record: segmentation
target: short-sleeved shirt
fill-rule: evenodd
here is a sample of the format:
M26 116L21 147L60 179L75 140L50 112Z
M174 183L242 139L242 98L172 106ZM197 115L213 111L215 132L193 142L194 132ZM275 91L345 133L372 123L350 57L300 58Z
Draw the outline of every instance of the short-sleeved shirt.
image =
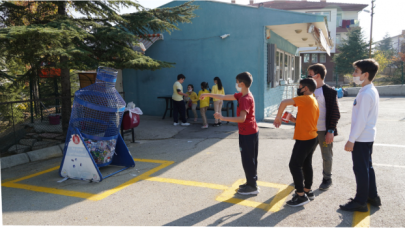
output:
M212 88L212 92L210 93L214 94L225 95L224 87L223 86L221 90L218 89L218 85L214 85ZM213 97L213 101L219 101L219 99L214 99Z
M237 110L237 115L239 118L241 110L245 110L247 114L246 117L245 121L242 123L238 123L239 133L241 135L249 135L254 134L258 132L258 128L255 117L255 103L253 95L250 92L244 96L243 95L242 93L235 93L234 96L237 101L238 101Z
M310 140L315 138L318 136L317 131L317 123L319 116L319 112L318 103L316 99L313 95L301 95L303 96L294 97L295 106L299 107L296 119L296 125L294 135L294 140Z
M172 99L176 101L181 101L183 100L183 96L179 94L178 93L177 91L179 88L180 92L183 92L183 88L180 82L178 81L176 81L173 86L173 92Z
M210 102L210 97L205 97L204 99L200 100L200 108L208 107ZM200 98L201 94L205 93L209 93L210 92L206 89L202 90L200 90L198 94L198 98Z

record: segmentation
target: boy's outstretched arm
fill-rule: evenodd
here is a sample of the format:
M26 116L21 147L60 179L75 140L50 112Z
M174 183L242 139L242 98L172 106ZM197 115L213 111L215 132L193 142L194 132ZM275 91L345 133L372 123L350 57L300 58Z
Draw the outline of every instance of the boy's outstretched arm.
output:
M232 122L241 123L245 122L247 114L248 113L244 110L241 110L240 112L240 116L238 117L223 117L221 113L216 112L215 114L214 112L214 118L219 119L223 121L227 121Z
M277 128L279 128L282 122L281 118L283 113L285 109L288 105L295 105L295 101L292 99L284 99L280 104L277 115L273 123L273 125Z
M226 100L235 100L237 99L233 96L235 95L224 95L214 94L208 93L205 93L201 94L200 98L201 100L205 98L206 97L210 97L215 99Z

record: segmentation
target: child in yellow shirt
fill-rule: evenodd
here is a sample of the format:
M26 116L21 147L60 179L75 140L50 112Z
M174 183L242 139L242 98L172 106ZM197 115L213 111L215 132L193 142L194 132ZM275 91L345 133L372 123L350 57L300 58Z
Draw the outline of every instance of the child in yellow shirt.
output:
M186 92L188 95L188 97L184 97L186 105L186 109L190 107L191 108L194 115L194 122L196 122L198 117L196 110L198 99L199 101L199 98L195 92L194 93L194 88L192 84L189 84L187 88L189 90ZM186 115L188 112L186 111ZM188 116L187 118L189 118Z
M204 129L208 128L208 124L206 114L206 112L209 106L210 100L210 98L208 97L203 98L205 99L200 100L200 113L202 117L203 123L203 124L202 128ZM210 93L210 91L208 89L208 82L202 82L201 85L201 89L198 94L199 99L201 95L201 94L206 93Z
M215 77L214 80L215 85L212 88L212 94L225 95L224 89L222 85L222 83L219 77ZM214 109L215 113L221 113L223 102L223 100L213 98L214 105ZM215 119L215 124L212 126L220 126L221 124L221 120L217 119Z

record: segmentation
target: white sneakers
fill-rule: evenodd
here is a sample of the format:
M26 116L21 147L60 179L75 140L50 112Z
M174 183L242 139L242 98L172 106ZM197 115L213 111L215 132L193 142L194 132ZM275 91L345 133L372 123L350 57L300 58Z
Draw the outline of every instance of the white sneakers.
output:
M187 122L185 123L181 123L182 126L188 126L191 124ZM179 125L179 123L175 123L174 121L173 125L175 126Z
M204 125L200 128L204 129L207 129L208 127L208 123L207 125Z

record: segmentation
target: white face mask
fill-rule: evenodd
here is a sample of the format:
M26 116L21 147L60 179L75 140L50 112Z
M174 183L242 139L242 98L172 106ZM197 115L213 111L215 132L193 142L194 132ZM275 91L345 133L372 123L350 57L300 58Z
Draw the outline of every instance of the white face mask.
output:
M241 92L242 88L241 89L238 85L238 83L236 83L236 90L239 92Z
M361 85L364 81L363 79L361 82L360 77L360 76L356 77L353 77L353 82L358 85Z
M188 92L192 92L192 89L191 89L189 90L188 91Z

